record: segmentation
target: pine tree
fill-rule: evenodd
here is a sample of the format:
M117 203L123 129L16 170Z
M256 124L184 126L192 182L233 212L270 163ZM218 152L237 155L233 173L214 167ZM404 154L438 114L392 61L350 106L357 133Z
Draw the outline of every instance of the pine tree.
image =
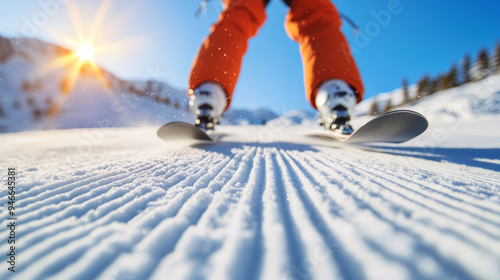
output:
M479 54L476 63L478 71L478 80L483 79L487 77L489 73L489 58L488 53L486 49L482 49Z
M423 76L418 83L417 94L416 99L419 99L427 95L428 91L429 80L429 76L427 74Z
M471 79L470 72L471 65L470 60L470 56L467 54L466 54L463 60L462 65L462 84L464 84L470 82Z
M391 110L393 107L392 103L392 99L390 97L387 101L387 102L383 110L383 113L387 113L387 112L391 111Z
M496 45L495 52L494 67L493 72L499 74L500 72L500 42Z
M370 108L369 114L373 116L379 114L378 109L378 102L377 98L374 98Z
M456 65L454 64L451 68L447 76L448 88L452 88L458 86L458 73Z
M428 94L431 95L437 92L439 87L439 80L437 79L431 79L429 82L428 90Z
M407 103L411 102L411 99L409 95L408 84L408 82L407 78L403 78L402 82L403 100L403 104L407 104Z
M449 83L448 75L439 75L438 80L439 78L439 90L442 91L450 88Z

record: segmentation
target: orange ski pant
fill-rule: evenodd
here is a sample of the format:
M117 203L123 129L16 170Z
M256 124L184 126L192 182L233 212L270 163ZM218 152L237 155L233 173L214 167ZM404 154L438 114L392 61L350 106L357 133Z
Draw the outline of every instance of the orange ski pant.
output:
M352 86L357 94L358 103L362 100L364 90L362 80L355 62L350 51L347 41L340 30L342 22L334 5L328 0L292 0L285 22L285 28L289 37L299 43L303 64L305 91L307 99L314 108L317 88L325 81L331 79L342 79ZM202 45L192 67L189 83L190 90L205 82L214 81L222 85L228 97L228 108L238 78L243 57L247 49L249 39L256 35L266 18L265 6L262 0L225 0L225 9L221 14L217 23L212 26L211 32Z

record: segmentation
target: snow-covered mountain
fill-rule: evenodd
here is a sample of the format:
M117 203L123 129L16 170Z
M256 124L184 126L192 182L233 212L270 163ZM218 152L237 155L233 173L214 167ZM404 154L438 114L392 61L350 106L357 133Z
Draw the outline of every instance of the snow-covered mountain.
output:
M276 127L277 126L290 126L297 125L301 126L302 125L309 126L314 125L318 125L318 120L317 113L312 111L296 110L292 110L285 113L281 116L269 122L268 125Z
M500 115L500 75L493 75L478 82L471 82L455 88L436 92L435 94L423 98L410 104L399 106L398 105L403 103L403 92L401 88L396 89L393 91L379 94L364 100L356 106L355 111L356 117L353 122L358 126L373 118L369 113L374 100L377 100L379 113L390 100L395 109L408 109L416 111L435 121L454 122L458 120L463 121L465 120L472 121L477 118L485 118L498 119ZM293 110L269 122L269 125L279 126L300 125L312 125L317 124L317 113L307 111ZM416 92L416 86L409 86L410 97L414 98Z
M475 119L489 118L498 119L500 116L500 75L494 75L478 82L466 84L456 88L441 91L429 97L420 100L402 108L411 108L424 114L431 119L450 122L461 121L469 121L474 122Z
M232 108L225 112L223 118L221 122L222 125L262 125L266 124L270 121L275 119L279 116L271 110L263 108L255 110L239 109L232 109Z
M400 106L397 108L410 108L418 111L433 119L449 119L453 120L458 118L465 119L488 116L498 116L500 112L500 96L499 91L500 75L493 75L485 79L477 82L470 82L459 87L446 90L439 91L433 95L425 97L408 105ZM403 90L400 88L391 92L379 94L362 101L356 108L356 116L363 116L368 115L374 100L377 100L379 113L390 99L392 106L397 106L403 103ZM410 97L414 99L416 92L416 85L409 87Z
M188 110L188 100L186 92L175 89L164 83L152 80L140 81L128 81L120 79L104 69L88 64L78 65L78 59L72 56L72 52L64 48L34 39L22 38L11 39L0 37L0 131L9 132L40 129L135 126L142 125L159 125L169 121L179 120L192 121L193 117Z

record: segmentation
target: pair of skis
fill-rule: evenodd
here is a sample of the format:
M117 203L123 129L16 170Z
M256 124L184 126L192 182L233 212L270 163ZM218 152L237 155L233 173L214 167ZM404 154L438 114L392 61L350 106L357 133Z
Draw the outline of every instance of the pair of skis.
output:
M386 113L371 120L359 128L353 133L349 135L336 134L330 131L319 132L308 136L317 137L325 137L330 138L350 144L390 143L402 143L412 139L423 133L428 128L428 122L424 116L414 111L406 110L399 110ZM158 129L157 134L160 138L166 141L187 140L193 140L207 142L217 142L213 138L204 131L191 124L179 122L173 122L164 125Z

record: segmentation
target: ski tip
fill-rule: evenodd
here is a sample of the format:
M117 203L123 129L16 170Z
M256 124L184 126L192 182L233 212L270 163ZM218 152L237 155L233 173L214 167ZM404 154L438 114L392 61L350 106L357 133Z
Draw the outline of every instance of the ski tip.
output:
M406 142L420 135L426 131L429 125L427 119L421 114L415 111L407 110L395 110L378 116L359 128L346 142L353 144L362 144L379 143L387 143L398 144Z

